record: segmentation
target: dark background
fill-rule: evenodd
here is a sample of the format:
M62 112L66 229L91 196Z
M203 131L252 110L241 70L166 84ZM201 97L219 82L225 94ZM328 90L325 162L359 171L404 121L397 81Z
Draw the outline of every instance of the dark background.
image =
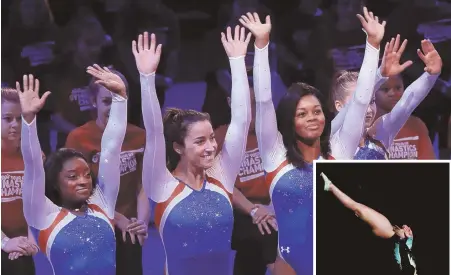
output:
M64 118L76 127L84 124L89 117L77 116L77 121L72 117L78 114L68 98L72 89L85 87L89 81L84 68L73 65L74 53L80 51L79 43L101 52L89 64L111 65L125 76L129 84L130 95L128 113L129 122L136 125L142 125L139 76L130 48L131 40L144 30L164 29L163 57L157 72L157 92L161 106L200 109L210 114L214 127L229 123L230 114L225 93L230 92L220 85L215 73L229 70L228 60L220 41L220 34L226 27L238 24L237 17L247 11L257 11L262 19L270 13L273 25L270 51L274 104L293 82L304 82L318 88L327 98L335 71L341 69L330 56L331 49L341 48L346 54L345 60L355 65L351 70L359 70L363 57L350 49L357 45L364 46L365 36L355 16L364 4L380 18L387 21L383 45L398 33L409 41L402 60L411 59L415 63L403 73L405 88L422 74L424 66L415 53L422 39L430 38L440 54L444 64L440 79L427 97L414 112L427 126L432 140L437 137L443 159L449 159L451 147L448 132L451 109L451 88L443 83L451 83L451 22L441 23L440 27L431 24L451 18L451 0L419 0L431 3L428 8L416 4L417 0L226 0L217 1L197 0L180 1L176 0L5 0L1 2L2 25L1 76L2 86L15 86L15 81L22 78L23 73L32 73L41 80L41 93L51 89L52 95L48 103L38 116L40 142L44 153L49 154L64 145L67 131L62 123L52 122L50 116L61 112ZM338 18L351 18L358 26L348 31L337 30ZM55 56L41 65L32 64L30 56L45 56L46 50L50 50ZM40 51L34 48L33 55L23 50L27 47L35 46L43 42L55 43ZM109 35L109 42L99 41L104 35ZM428 31L420 31L425 23ZM252 41L248 51L253 52ZM58 132L58 137L53 135L54 130ZM161 8L156 10L155 3Z
M397 274L398 270L393 255L393 242L376 237L372 232L371 228L354 215L352 211L346 208L329 192L324 192L324 182L319 173L324 172L334 184L354 200L370 207L386 216L393 225L401 226L405 224L411 227L414 235L413 250L416 260L418 274L449 274L449 163L316 163L316 257L317 275L342 274L350 275L355 274Z

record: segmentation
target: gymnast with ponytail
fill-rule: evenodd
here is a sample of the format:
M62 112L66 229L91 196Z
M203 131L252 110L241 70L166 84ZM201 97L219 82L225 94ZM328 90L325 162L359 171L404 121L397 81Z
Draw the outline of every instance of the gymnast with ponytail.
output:
M249 88L244 58L250 38L250 32L246 37L245 29L236 26L233 37L229 26L226 34L222 33L222 42L230 61L232 76L232 100L231 105L232 117L221 152L216 155L217 145L210 119L208 114L192 110L168 109L162 117L155 87L155 73L161 56L161 45L157 46L155 35L146 33L139 35L137 43L133 41L133 52L140 75L143 119L146 130L146 148L144 153L142 182L147 196L156 203L155 212L155 222L163 242L166 254L166 274L177 275L204 274L231 275L233 266L232 262L231 238L233 226L233 212L231 200L236 179L246 147L247 135L251 120L251 110Z

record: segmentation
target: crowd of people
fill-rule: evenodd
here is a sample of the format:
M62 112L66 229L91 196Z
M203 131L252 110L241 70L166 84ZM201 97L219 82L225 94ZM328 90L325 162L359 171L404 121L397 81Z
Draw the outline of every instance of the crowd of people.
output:
M313 274L313 160L450 159L451 67L449 48L451 41L451 6L446 2L421 0L406 6L404 1L287 1L283 8L272 1L242 0L206 5L199 18L171 1L46 1L12 0L1 4L7 11L7 18L2 26L2 272L9 274L35 274L33 255L44 252L56 274L142 274L142 247L148 236L149 225L156 226L165 247L165 274L266 274ZM162 111L166 90L186 76L180 63L184 53L204 59L207 88L203 110L185 110L172 106ZM205 52L184 52L182 31L195 32L182 24L183 20L193 23L208 22L204 28ZM275 91L272 82L278 76L287 87L287 91ZM390 227L389 237L403 235L408 229ZM273 101L275 92L283 94L278 102ZM438 136L438 151L432 146ZM188 71L197 70L193 63Z

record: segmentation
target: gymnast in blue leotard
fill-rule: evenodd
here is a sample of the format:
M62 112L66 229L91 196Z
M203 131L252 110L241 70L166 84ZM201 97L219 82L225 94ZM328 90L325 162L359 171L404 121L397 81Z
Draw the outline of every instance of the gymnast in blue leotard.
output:
M146 131L146 146L143 163L143 186L150 199L156 202L155 215L155 222L161 236L166 254L166 273L172 275L206 274L227 275L232 273L232 264L231 236L233 225L233 213L231 201L236 177L239 172L241 161L245 152L247 134L251 120L251 113L249 87L244 59L250 35L245 36L245 29L237 26L233 38L229 27L226 34L222 34L222 43L229 57L232 76L232 97L231 105L232 117L221 152L216 156L217 147L212 126L207 114L192 110L168 109L163 120L155 89L155 75L161 52L161 45L157 46L155 35L151 35L150 41L147 33L139 36L138 43L133 42L133 51L140 74L143 118Z
M98 183L94 178L89 166L82 153L63 147L48 157L44 168L36 126L36 115L50 93L46 92L41 99L38 95L39 87L38 79L34 80L32 75L24 76L22 92L18 83L17 84L22 110L21 148L25 166L23 188L23 210L27 222L32 228L41 250L47 257L52 267L53 275L115 275L115 239L113 221L117 195L119 190L120 170L120 151L126 129L127 115L127 103L124 83L120 78L108 70L95 66L87 68L87 72L98 78L98 83L113 91L113 99L109 120L102 139Z
M298 274L313 274L313 160L330 157L329 139L330 125L327 121L324 112L326 106L321 94L316 88L303 83L296 83L291 86L281 100L277 109L277 117L272 100L270 71L268 57L268 47L271 25L269 15L265 23L261 23L256 13L241 16L240 22L251 31L256 38L255 46L254 73L254 86L256 101L256 133L263 166L266 172L266 180L278 223L279 235L279 256L285 260ZM275 266L275 273L289 274L279 269L278 259Z
M422 52L418 50L419 57L425 64L425 72L407 88L400 99L391 111L374 121L376 114L376 107L374 94L389 77L397 76L406 68L411 65L411 60L400 65L399 61L407 43L406 39L401 45L399 35L386 45L381 66L377 71L373 89L358 89L365 64L359 74L352 72L342 72L337 78L332 92L336 109L339 112L332 122L332 136L341 137L337 140L331 139L332 149L338 144L342 136L352 134L352 142L344 154L347 159L351 158L364 160L379 159L387 159L387 153L386 149L390 147L396 136L417 106L422 102L434 85L441 71L442 63L440 56L430 41L426 40L421 41ZM344 131L345 128L350 129L363 129L355 136L356 131ZM361 104L356 104L355 98L362 98ZM351 92L357 82L357 88L352 97ZM372 67L376 66L371 61Z

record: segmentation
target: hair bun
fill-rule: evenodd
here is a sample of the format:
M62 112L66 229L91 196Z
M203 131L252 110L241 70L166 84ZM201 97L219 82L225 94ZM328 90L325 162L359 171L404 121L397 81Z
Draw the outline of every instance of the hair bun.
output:
M335 73L333 79L338 80L338 79L343 77L349 74L351 72L344 70L340 70L336 72Z
M184 115L185 111L181 109L172 107L166 109L163 119L164 122L170 122L168 121L175 122L176 122L182 119Z

